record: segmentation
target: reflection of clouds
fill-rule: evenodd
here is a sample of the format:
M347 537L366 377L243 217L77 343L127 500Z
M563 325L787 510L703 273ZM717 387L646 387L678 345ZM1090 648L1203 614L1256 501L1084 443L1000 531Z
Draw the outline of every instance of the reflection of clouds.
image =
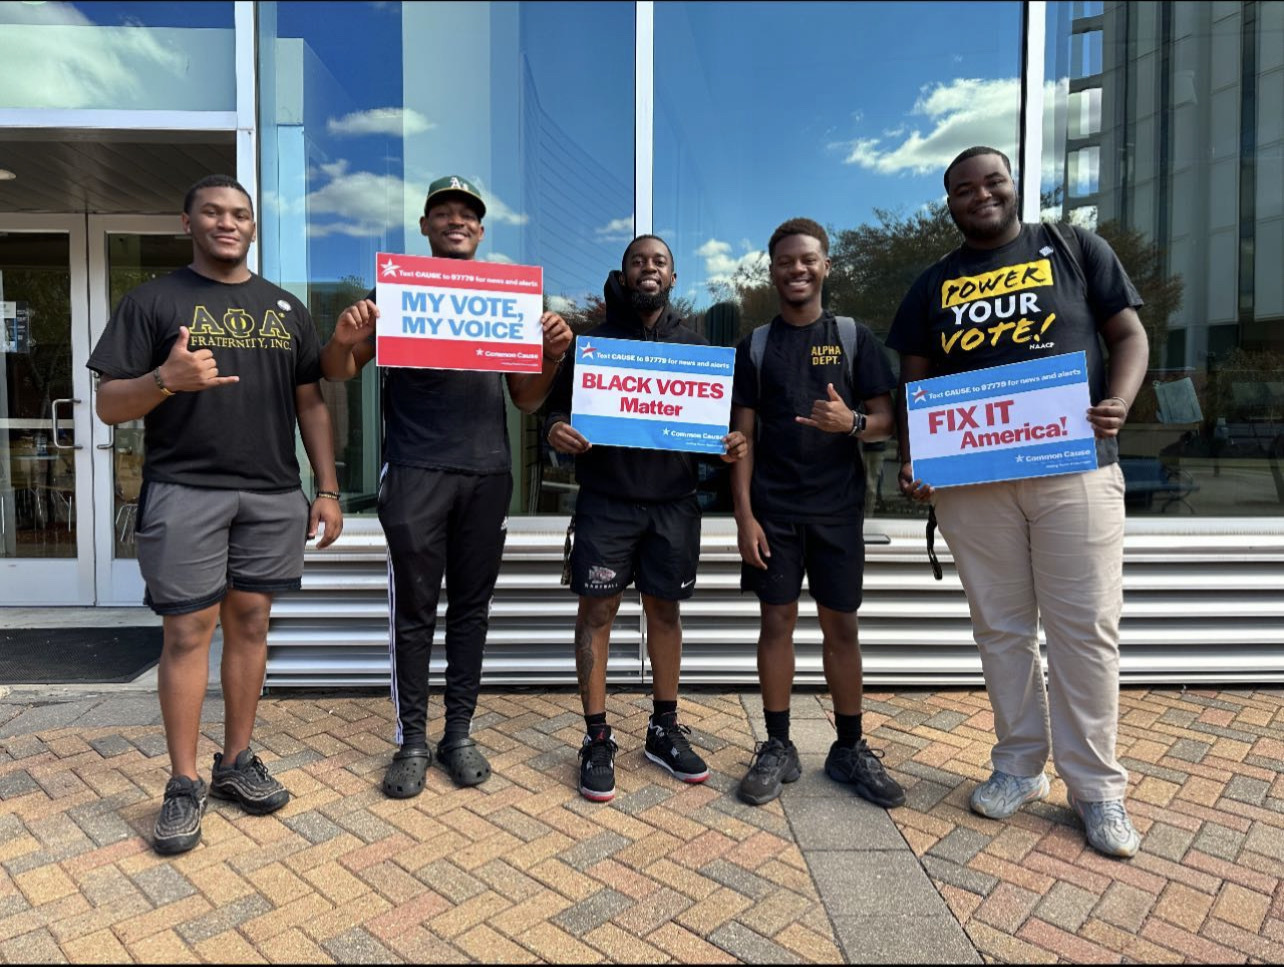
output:
M497 252L493 252L481 256L481 260L502 264L516 264L513 258L505 254Z
M705 262L706 286L732 286L735 281L765 281L767 277L767 252L753 249L751 243L746 240L741 240L742 253L738 256L732 254L733 248L729 242L711 238L695 251Z
M399 177L363 171L349 172L349 162L342 159L334 163L322 165L313 171L316 178L329 177L329 182L310 192L306 200L306 209L309 216L308 233L312 238L338 234L359 237L381 236L390 227L398 225L401 221L403 184ZM316 216L332 216L334 220L318 222Z
M606 225L595 228L594 233L597 240L601 242L631 242L634 236L634 220L631 215L626 217L611 219Z
M555 294L546 294L545 300L548 311L560 314L564 314L573 311L577 308L575 301L563 295Z
M97 26L72 4L47 4L5 3L0 36L0 62L4 69L5 103L35 108L130 107L156 100L158 84L185 86L192 56L177 43L165 41L178 32L164 28Z
M385 107L349 113L340 118L329 118L326 123L327 133L336 136L386 135L392 137L419 134L432 129L437 126L415 110L390 107Z
M1020 101L1020 80L1015 78L989 79L958 78L923 90L910 111L910 115L924 117L933 125L926 133L909 125L903 125L878 137L866 137L836 144L847 152L844 161L881 174L913 173L918 175L941 172L958 153L975 144L989 144L1013 155ZM1057 94L1057 82L1045 84L1045 103L1051 107ZM1045 125L1051 134L1054 112L1044 111Z
M332 163L318 165L309 171L309 184L325 183L309 192L306 198L283 198L276 194L264 192L264 206L280 213L308 214L308 236L316 238L338 235L357 237L378 237L400 224L405 217L404 198L418 196L419 188L408 189L405 181L397 176L364 171L351 171L349 160L339 159ZM530 220L527 214L514 212L503 201L478 184L487 205L486 223L524 225ZM498 253L488 256L491 261L513 261ZM418 179L426 185L433 179Z

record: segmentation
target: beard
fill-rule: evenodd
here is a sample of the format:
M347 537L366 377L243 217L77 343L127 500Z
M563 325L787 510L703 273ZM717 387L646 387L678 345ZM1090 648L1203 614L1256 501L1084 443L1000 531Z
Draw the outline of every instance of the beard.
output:
M635 289L628 290L632 307L639 315L651 313L664 308L668 305L672 286L668 288L661 289L654 293L650 293Z
M1019 218L1017 202L1017 198L1014 196L1002 206L1004 217L999 221L992 224L978 225L974 223L963 224L957 216L951 210L950 215L956 226L965 237L981 241L990 241L1000 237L1010 230L1013 224L1017 223Z

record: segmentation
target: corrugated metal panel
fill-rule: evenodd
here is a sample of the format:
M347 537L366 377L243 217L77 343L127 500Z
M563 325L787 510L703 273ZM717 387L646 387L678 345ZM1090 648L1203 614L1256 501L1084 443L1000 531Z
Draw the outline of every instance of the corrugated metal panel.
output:
M1127 682L1284 681L1284 519L1130 520L1125 547L1122 675ZM277 600L269 635L268 687L388 684L385 546L376 519L352 518L338 547L308 553L303 590ZM946 579L934 581L926 557L922 520L869 520L865 594L860 623L866 682L877 685L975 684L982 681L965 600L944 541L937 540ZM495 596L485 667L485 683L568 684L575 680L572 642L577 600L559 583L566 518L511 518L504 563ZM756 683L757 600L740 592L734 522L727 517L706 519L696 597L683 605L684 641L683 680L689 683ZM616 619L608 674L612 684L647 682L640 599L630 590ZM822 683L820 634L813 604L804 596L796 638L798 683ZM441 600L432 681L441 683L447 587Z

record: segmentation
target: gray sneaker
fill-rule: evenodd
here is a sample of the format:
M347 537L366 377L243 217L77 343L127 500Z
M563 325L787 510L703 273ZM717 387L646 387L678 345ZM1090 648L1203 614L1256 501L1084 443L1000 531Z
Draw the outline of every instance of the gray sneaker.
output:
M1050 785L1046 774L1041 772L1035 777L1017 777L995 769L987 781L974 789L968 802L972 811L991 819L1008 819L1024 804L1044 799L1049 795Z
M1138 852L1141 841L1140 835L1130 822L1122 799L1100 801L1096 802L1080 801L1071 795L1068 799L1070 805L1083 821L1088 844L1102 854L1117 857L1132 857Z

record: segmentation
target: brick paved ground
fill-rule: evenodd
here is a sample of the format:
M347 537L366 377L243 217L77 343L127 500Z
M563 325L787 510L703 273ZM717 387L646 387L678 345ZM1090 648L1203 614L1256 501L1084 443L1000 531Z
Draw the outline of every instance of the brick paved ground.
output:
M779 802L754 810L733 798L753 741L745 706L757 707L756 695L689 691L682 709L715 772L707 785L685 787L644 762L640 750L649 702L634 693L612 696L609 707L621 741L616 802L602 807L580 800L575 782L581 722L574 692L485 692L475 735L491 752L496 774L482 789L456 790L436 768L418 799L391 802L377 790L392 732L386 696L269 697L255 741L296 798L273 817L248 817L212 799L202 847L176 860L157 858L146 845L168 769L158 726L39 728L0 743L0 962L393 961L835 962L842 958L828 914ZM988 774L990 712L984 693L956 690L870 695L865 725L910 794L892 818L977 949L991 961L1284 962L1284 691L1127 690L1124 694L1120 749L1132 774L1132 814L1147 840L1135 861L1110 861L1087 850L1058 781L1051 798L1004 824L975 817L965 807L972 783ZM200 752L207 763L222 729L212 721ZM39 723L45 708L21 713Z
M974 781L988 776L992 714L984 692L948 691L881 696L869 707L882 718L878 734L887 743L887 761L910 783L908 804L892 815L977 949L990 961L1284 963L1284 690L1182 691L1178 689L1125 689L1122 699L1119 754L1130 772L1130 815L1145 838L1140 855L1127 863L1104 858L1084 846L1081 827L1067 805L1064 783L1054 779L1049 800L1026 808L1006 824L974 816L966 806Z

